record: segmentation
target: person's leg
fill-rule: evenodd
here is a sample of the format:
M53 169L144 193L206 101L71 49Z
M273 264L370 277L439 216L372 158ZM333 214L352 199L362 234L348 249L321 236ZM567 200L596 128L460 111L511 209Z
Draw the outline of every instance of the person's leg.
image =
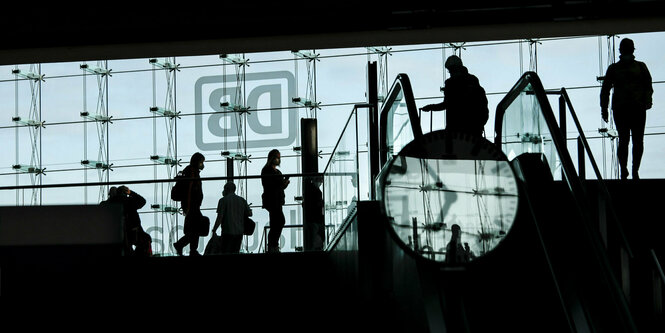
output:
M241 248L242 243L243 235L234 235L233 246L231 250L234 252L232 253L239 253Z
M221 252L225 254L227 253L231 253L231 246L232 242L231 240L231 236L226 234L222 233L221 238Z
M627 179L628 175L627 163L628 157L628 151L630 139L630 127L625 116L625 112L616 112L616 109L613 115L619 138L617 150L617 155L620 167L621 179Z
M268 236L268 251L277 251L279 248L279 241L281 234L283 228L285 224L285 218L281 207L277 207L269 209L270 229Z
M193 233L189 235L189 241L190 251L189 255L192 256L196 256L201 254L198 252L199 240L200 236L197 233Z
M178 256L182 256L183 255L182 252L183 248L187 245L189 241L188 240L187 234L185 234L173 244L174 247Z
M645 110L641 111L636 111L635 116L632 120L631 124L632 144L632 167L633 179L639 179L639 170L644 150L644 136L646 120L646 111Z
M196 237L197 243L195 247L191 247L193 237L192 236L193 221L195 213L197 212L193 211L188 214L185 217L183 229L184 235L180 239L176 241L173 245L176 251L177 255L181 256L183 255L182 250L188 245L190 245L190 249L198 247L198 236Z

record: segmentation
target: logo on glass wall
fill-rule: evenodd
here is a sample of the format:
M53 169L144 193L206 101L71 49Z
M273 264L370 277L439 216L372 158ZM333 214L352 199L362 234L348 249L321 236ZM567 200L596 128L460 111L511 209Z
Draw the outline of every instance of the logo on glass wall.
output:
M244 135L240 134L244 132L246 136L246 148L287 146L295 141L298 112L296 108L289 108L291 97L296 96L295 87L295 79L292 73L285 71L278 72L248 73L242 83L238 83L235 75L201 77L195 84L195 131L197 147L204 151L238 149L238 140L244 140ZM233 99L241 88L246 90L246 104L249 108L249 112L246 116L246 124L239 128L239 117L245 117L239 112L228 111L221 103L228 102L233 103Z

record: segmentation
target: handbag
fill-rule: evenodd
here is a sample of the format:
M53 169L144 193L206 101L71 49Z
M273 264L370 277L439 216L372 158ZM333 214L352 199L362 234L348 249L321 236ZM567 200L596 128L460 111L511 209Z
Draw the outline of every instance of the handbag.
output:
M217 234L212 234L212 235L206 246L204 251L204 255L213 255L222 254L222 247L221 236L215 235Z
M205 237L209 235L210 227L210 219L206 216L201 216L197 224L198 225L197 227L198 235L202 237Z
M256 225L256 224L251 218L247 217L245 217L244 224L244 230L243 234L246 235L252 235L254 232Z

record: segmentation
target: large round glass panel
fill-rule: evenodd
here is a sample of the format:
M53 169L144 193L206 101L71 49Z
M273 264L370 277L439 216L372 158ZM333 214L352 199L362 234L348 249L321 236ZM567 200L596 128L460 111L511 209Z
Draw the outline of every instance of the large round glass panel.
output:
M456 154L441 151L429 154L433 158L423 158L422 150L417 157L396 155L384 171L381 193L384 209L396 234L406 247L427 259L450 264L462 264L470 262L491 251L502 241L509 231L516 217L519 196L514 172L503 154L499 154L494 150L483 151L476 146L494 148L484 140L464 141L453 139L447 146L449 150L457 149Z

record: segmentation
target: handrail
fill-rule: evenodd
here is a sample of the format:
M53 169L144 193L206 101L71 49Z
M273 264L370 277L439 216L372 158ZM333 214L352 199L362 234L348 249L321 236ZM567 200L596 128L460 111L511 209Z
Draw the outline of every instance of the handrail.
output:
M571 116L579 133L579 137L580 139L595 173L603 195L611 201L611 196L604 181L599 168L591 151L589 144L583 131L581 125L565 88L561 88L560 93L563 96ZM623 245L627 252L630 258L633 258L633 252L629 242L621 225L618 221L618 215L611 202L609 205L610 212L614 218L615 224L621 237Z
M387 149L386 144L387 112L390 110L398 92L401 91L404 95L404 99L406 103L408 113L412 132L415 140L423 136L422 129L420 125L420 121L413 94L409 78L407 74L401 73L397 75L397 76L387 95L386 101L381 107L379 114L379 159L380 163L379 168L380 169L389 161L385 156ZM400 90L395 90L399 87Z
M367 107L370 105L365 103L361 103L359 104L355 104L347 119L339 137L333 149L330 154L331 158L328 161L325 168L324 169L323 174L325 174L332 161L332 158L337 150L338 147L345 133L350 122L353 117L357 112L357 109L361 107Z
M43 184L37 185L0 186L0 191L5 190L36 189L52 188L71 187L99 186L108 185L121 185L140 184L163 183L175 182L176 180L172 178L167 178L163 179L154 179L134 180L114 181L98 182L76 183ZM185 180L215 181L233 179L255 179L265 177L260 175L235 175L231 177L227 176L191 178L181 178ZM293 173L289 174L282 174L281 176L297 178L295 177L314 177L321 176L323 173Z
M355 138L356 154L355 158L356 162L356 169L354 173L359 179L358 162L358 153L357 149L358 143L357 114L358 108L365 107L369 107L372 105L365 103L355 104L346 121L336 144L330 154L330 158L327 163L322 175L325 179L325 175L330 175L329 169L341 142L345 135L352 119L356 118ZM330 249L331 239L339 239L340 235L346 231L345 223L344 221L331 237L326 237L324 248L326 250ZM323 196L324 206L326 201L326 190L324 186ZM355 194L358 199L359 197L359 192ZM358 185L358 192L360 188Z
M340 240L342 236L346 231L351 224L355 217L357 213L357 207L345 217L343 222L333 235L329 239L328 243L324 247L324 251L330 251L336 247Z
M658 259L653 249L650 249L650 253L652 257L654 264L657 270L662 283L665 284L665 274L659 260Z
M563 137L546 96L545 90L536 73L532 72L526 72L497 106L495 126L495 142L500 148L504 113L508 108L527 87L531 85L533 94L536 98L541 108L540 113L551 136L555 148L558 153L565 178L579 212L582 216L582 225L592 244L593 251L601 266L600 269L604 271L604 275L611 288L620 288L615 278L607 258L603 254L603 248L600 243L600 239L596 237L597 233L590 223L591 219L588 215L588 197L581 181L575 170L573 163L567 148L567 144ZM633 325L627 303L622 294L613 291L611 296L627 317L624 322L631 328ZM626 247L627 252L631 249Z

